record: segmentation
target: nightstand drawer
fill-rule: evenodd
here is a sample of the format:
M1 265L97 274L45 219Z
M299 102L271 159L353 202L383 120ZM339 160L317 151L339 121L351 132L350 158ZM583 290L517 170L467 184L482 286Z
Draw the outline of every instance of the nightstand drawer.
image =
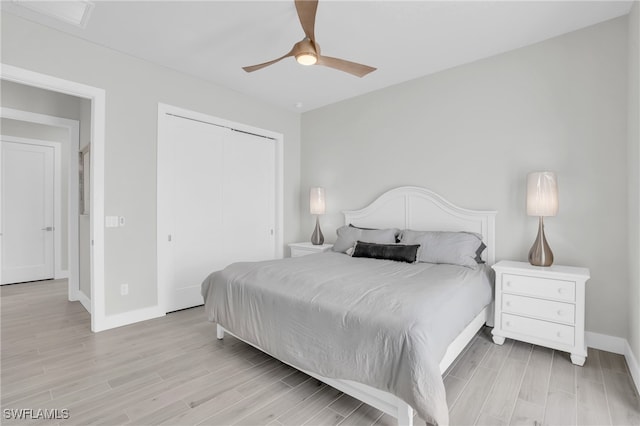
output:
M506 332L517 333L570 346L574 346L574 337L575 331L574 327L545 321L522 317L503 313L502 315L501 326Z
M575 302L575 282L571 281L558 280L510 274L505 273L502 277L502 289L503 293L519 294L536 297L571 302Z
M572 304L560 302L533 298L504 293L502 297L502 310L505 312L536 318L565 323L571 325L575 325L575 306Z

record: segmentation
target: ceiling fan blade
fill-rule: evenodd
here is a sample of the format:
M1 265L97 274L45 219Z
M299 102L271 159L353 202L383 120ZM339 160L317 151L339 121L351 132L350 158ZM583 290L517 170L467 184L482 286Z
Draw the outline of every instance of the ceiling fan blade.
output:
M318 0L295 0L295 4L300 22L303 29L307 38L311 40L315 41L315 25L316 13L318 4Z
M281 57L278 58L267 62L255 65L243 67L243 71L244 70L248 73L261 69L276 63L283 59L287 58L288 57L293 56L293 48L291 51Z
M362 77L376 70L376 68L361 64L356 63L341 59L331 57L323 56L318 57L317 65L321 65L332 68L349 73L358 77Z

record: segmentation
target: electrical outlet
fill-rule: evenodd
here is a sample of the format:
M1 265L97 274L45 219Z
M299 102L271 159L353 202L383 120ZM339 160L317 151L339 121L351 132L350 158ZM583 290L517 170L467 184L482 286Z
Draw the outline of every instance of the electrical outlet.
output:
M119 226L121 227L125 226L125 218L124 216L120 216L119 219Z
M120 291L121 295L124 296L128 295L129 291L128 284L121 284Z

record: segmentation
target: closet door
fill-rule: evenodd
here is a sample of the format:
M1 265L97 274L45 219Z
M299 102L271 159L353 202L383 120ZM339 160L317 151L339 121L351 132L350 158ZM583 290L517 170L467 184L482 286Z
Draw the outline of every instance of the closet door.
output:
M238 261L255 261L275 258L275 250L274 226L275 220L275 142L269 139L236 131L232 131L224 144L224 167L222 191L222 228L224 245L222 258L225 265Z
M233 262L271 259L275 257L274 219L275 211L275 144L272 140L197 121L167 115L162 144L159 148L159 168L158 195L167 211L159 212L159 217L168 218L166 262L165 277L158 277L165 292L165 306L167 312L202 304L201 283L212 272L222 269ZM159 255L158 262L165 262Z

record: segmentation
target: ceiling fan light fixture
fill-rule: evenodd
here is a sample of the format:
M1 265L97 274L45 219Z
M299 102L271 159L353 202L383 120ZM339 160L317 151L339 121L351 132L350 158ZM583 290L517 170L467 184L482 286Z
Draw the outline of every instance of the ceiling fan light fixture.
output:
M316 41L314 33L315 25L316 11L319 0L294 0L299 20L305 34L305 38L294 44L292 49L287 53L279 58L259 64L242 68L249 73L274 64L286 58L294 57L299 64L307 66L316 65L316 64L345 72L358 77L362 77L377 69L376 68L336 58L321 55L320 47Z
M295 56L297 62L302 65L308 66L313 65L317 63L317 57L314 53L310 52L304 52Z

